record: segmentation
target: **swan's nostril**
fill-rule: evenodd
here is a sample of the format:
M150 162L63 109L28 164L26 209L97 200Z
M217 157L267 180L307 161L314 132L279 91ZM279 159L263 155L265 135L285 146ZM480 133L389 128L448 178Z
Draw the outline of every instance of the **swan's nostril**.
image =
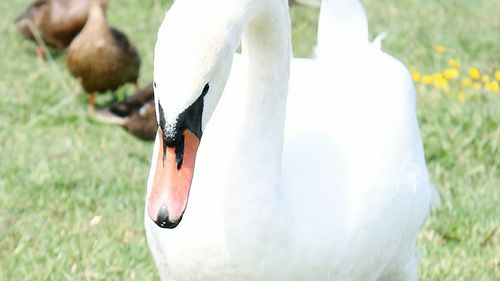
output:
M178 219L174 221L170 221L168 212L167 207L166 205L162 205L158 212L157 218L155 222L159 227L163 228L167 228L171 229L176 227L180 222L182 220L182 216L178 218Z

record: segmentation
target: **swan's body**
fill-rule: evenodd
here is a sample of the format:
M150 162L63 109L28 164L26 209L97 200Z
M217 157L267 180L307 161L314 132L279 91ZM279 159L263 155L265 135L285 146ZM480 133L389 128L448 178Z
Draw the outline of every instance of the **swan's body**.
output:
M276 36L290 27L271 29L264 18L260 30L258 22L251 21L243 35L242 57L235 60L222 97L205 129L199 149L188 205L182 220L175 229L161 229L151 219L152 215L146 207L145 222L148 241L162 280L417 280L415 249L416 235L428 212L431 193L416 116L413 86L406 67L364 40L350 42L351 51L339 56L327 55L328 41L319 39L318 60L293 59L287 100L287 48L288 34ZM288 25L284 1L269 1L270 13L274 26ZM352 13L364 13L360 5L354 0L339 0L333 3L351 3ZM151 195L156 169L153 163L148 184L148 199ZM161 136L157 136L153 162L157 162ZM320 39L330 31L333 37L341 34L323 27L320 31ZM163 76L161 65L155 64L155 80ZM156 53L160 50L162 35L165 30L160 29ZM162 91L156 91L158 100L170 98ZM321 24L336 24L322 14ZM275 45L274 51L265 48ZM183 104L171 97L174 103ZM265 2L255 1L257 6ZM187 98L191 102L197 98Z

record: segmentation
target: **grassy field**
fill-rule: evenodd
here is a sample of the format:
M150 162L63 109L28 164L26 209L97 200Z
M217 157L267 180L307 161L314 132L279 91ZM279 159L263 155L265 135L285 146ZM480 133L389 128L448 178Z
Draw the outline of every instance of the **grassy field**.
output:
M120 129L95 122L88 114L86 97L65 68L64 55L53 52L45 64L37 64L32 43L23 40L15 31L12 24L16 16L31 0L0 1L0 7L4 15L0 19L0 273L0 280L156 280L157 275L145 241L142 222L145 186L152 144L136 140ZM365 0L372 33L390 31L383 48L411 66L418 90L418 110L430 174L442 197L442 207L433 213L419 239L421 280L500 280L500 153L500 94L495 86L495 70L500 70L499 42L500 38L500 7L495 0ZM123 0L110 2L109 23L124 30L137 46L142 56L141 83L148 83L152 76L152 52L157 28L170 1ZM315 23L318 11L310 8L292 8L294 27L293 35L295 55L310 56L315 38ZM134 89L132 85L119 90L122 96ZM98 104L104 105L110 97L98 97Z

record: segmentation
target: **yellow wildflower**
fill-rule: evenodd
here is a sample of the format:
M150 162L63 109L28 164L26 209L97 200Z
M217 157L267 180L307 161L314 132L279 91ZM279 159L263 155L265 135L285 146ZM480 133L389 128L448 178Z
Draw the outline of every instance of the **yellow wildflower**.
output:
M466 96L464 92L460 92L459 94L458 92L457 98L459 101L463 103L466 99Z
M480 91L481 89L481 84L477 82L475 82L474 84L473 82L472 88L476 91Z
M435 73L432 77L434 87L435 87L439 89L447 89L448 87L448 82L441 73Z
M471 87L472 85L473 84L471 79L469 78L464 78L461 83L461 86L465 88L467 87Z
M432 79L431 76L427 75L423 75L425 76L422 76L421 80L422 84L427 85L431 84L432 83Z
M454 68L451 68L447 69L443 72L444 78L450 80L450 79L454 79L458 78L460 74L458 70L459 69Z
M411 69L411 73L413 81L417 82L420 81L421 77L421 74L415 69Z
M492 83L491 81L490 87L492 91L498 93L500 90L499 83L497 81L493 81Z
M439 53L445 53L446 51L446 47L440 44L436 44L438 45L434 45L434 50Z
M432 78L433 80L437 80L443 78L444 78L442 74L440 72L436 72L432 74Z
M500 70L496 70L495 73L495 77L497 81L500 81Z
M453 68L457 68L457 70L460 66L460 62L458 60L454 59L450 59L448 62L449 66Z
M469 73L470 77L476 80L480 78L481 77L480 73L478 69L474 67L472 67L471 69L470 67Z
M482 79L483 83L487 84L488 83L490 82L490 78L489 76L485 74L485 75L482 76Z

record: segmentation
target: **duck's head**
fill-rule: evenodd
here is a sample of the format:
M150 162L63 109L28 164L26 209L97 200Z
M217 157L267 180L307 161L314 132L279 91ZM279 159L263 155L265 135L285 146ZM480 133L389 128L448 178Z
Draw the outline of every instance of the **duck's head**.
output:
M89 4L88 20L86 21L86 25L89 24L95 24L93 25L101 24L102 21L105 21L107 12L107 8L110 0L90 0L88 4Z
M32 29L37 27L44 19L50 15L50 7L51 3L47 1L37 1L24 10L21 15L16 18L15 23L16 29L25 37L31 40L35 40L34 35Z
M160 27L154 53L154 84L157 119L159 125L148 184L147 210L151 219L159 226L165 228L173 228L178 225L186 208L194 169L197 150L205 128L224 89L231 67L233 56L239 42L240 25L234 23L227 15L232 14L209 1L176 1L170 9ZM196 2L197 6L189 6Z

